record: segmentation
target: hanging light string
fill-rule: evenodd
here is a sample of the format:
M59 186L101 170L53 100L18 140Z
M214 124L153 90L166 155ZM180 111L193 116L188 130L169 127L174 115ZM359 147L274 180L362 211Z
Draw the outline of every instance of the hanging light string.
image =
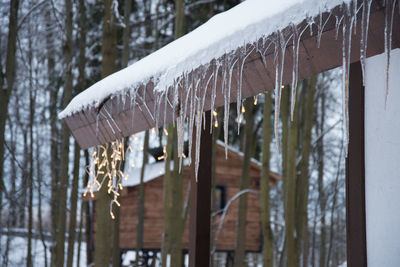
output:
M127 179L127 175L124 174L122 168L125 157L124 139L118 139L108 144L98 146L93 152L91 156L92 160L92 164L86 167L86 170L89 175L89 180L83 194L85 198L89 192L93 199L95 195L94 193L99 191L103 186L107 186L107 192L112 198L110 205L110 215L112 219L116 219L113 213L113 205L121 206L118 200L121 191L123 190L122 179ZM132 151L132 147L128 147L128 150Z

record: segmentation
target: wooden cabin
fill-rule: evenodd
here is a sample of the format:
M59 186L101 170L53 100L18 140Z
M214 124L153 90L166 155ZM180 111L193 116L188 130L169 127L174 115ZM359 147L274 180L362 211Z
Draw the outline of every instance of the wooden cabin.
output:
M144 230L143 249L149 251L156 251L161 249L164 219L163 218L163 188L164 162L157 162L147 165L145 177L146 183L144 184L145 192ZM233 149L228 149L228 160L225 159L225 148L221 143L217 143L217 150L216 181L216 203L217 209L223 209L227 202L239 192L239 186L242 169L243 154ZM130 250L136 248L136 227L138 207L138 194L139 190L138 183L139 177L133 176L140 176L140 171L131 171L129 180L125 182L125 187L122 193L120 219L120 248L123 250ZM247 227L246 232L246 250L249 252L256 252L261 250L260 206L258 194L250 193L248 199ZM216 251L233 251L235 246L237 210L237 199L228 208L224 222L216 244ZM260 183L261 167L260 163L252 159L250 173L250 189L254 190L258 192ZM184 250L188 250L189 234L189 217L185 225L182 245ZM184 166L184 187L186 192L189 184L189 170L190 166ZM280 177L277 173L270 172L270 185L275 186ZM214 229L218 228L218 224L221 217L222 211L216 215L217 226ZM186 193L183 196L187 198Z

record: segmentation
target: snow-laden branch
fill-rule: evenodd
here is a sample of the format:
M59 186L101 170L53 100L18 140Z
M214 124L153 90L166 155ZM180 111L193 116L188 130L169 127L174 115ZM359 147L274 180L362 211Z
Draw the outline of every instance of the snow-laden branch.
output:
M241 191L240 191L233 196L228 202L224 208L224 209L216 211L211 215L214 216L218 214L222 211L222 215L219 221L219 223L215 237L214 247L212 249L212 253L216 252L215 251L216 244L219 236L219 234L222 228L225 217L230 206L233 202L235 200L245 193L251 193L257 195L259 194L259 192L255 190L249 189L245 189Z

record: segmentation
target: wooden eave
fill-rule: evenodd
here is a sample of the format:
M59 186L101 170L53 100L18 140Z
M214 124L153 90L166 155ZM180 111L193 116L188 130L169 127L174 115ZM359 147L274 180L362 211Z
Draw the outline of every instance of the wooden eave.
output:
M101 105L106 108L114 120L105 119L106 116L98 116L99 108L91 108L83 110L64 119L82 149L105 143L149 129L157 126L151 112L155 109L155 99L153 91L154 85L150 82L141 87L138 92L142 99L137 98L138 104L135 109L134 118L132 118L132 110L129 104L129 95L124 94L119 97L110 98ZM332 12L330 18L328 13L322 14L323 22L328 18L320 43L320 47L317 47L317 30L314 23L312 34L308 28L302 36L299 49L299 65L298 76L300 80L337 67L342 66L342 28L337 34L335 24L335 13L340 15L344 12L337 6ZM242 92L242 98L246 98L263 92L267 90L273 90L275 86L274 50L272 46L266 57L266 66L258 52L253 51L244 64ZM367 58L384 52L385 10L380 1L374 1L371 8L368 38ZM361 15L359 11L355 30L357 34L352 36L351 57L351 63L359 61L360 57ZM289 84L292 79L292 41L286 46L283 79L283 84ZM400 47L400 21L398 12L396 11L393 23L392 38L392 49ZM233 76L230 102L236 102L237 83L236 70ZM210 110L211 92L212 86L208 86L204 110ZM224 96L218 89L215 101L215 107L224 105ZM174 112L168 104L164 120L167 123L172 121ZM159 115L160 122L164 122L163 108ZM201 66L190 74L194 75L202 71ZM320 19L319 15L315 20L317 25ZM302 22L299 27L304 26L306 22ZM183 96L186 88L182 88ZM125 104L121 99L126 98Z

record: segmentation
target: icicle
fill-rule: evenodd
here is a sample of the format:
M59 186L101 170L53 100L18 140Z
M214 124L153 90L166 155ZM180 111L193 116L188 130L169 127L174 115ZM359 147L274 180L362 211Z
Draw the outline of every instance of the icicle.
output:
M240 68L240 70L238 67L239 75L238 87L237 98L237 113L239 117L240 107L241 107L243 102L242 99L242 94L243 76L243 70L246 59L252 54L255 49L255 47L254 47L248 52L244 51L245 56L242 58L241 63L239 58ZM240 123L238 120L238 135L240 132Z
M291 110L290 114L291 118L291 121L293 121L293 117L295 105L296 95L297 86L298 78L298 61L299 45L299 41L300 39L298 35L298 31L296 25L292 25L293 33L293 39L292 37L293 44L292 49L293 47L293 56L292 71L292 75L291 96Z
M131 128L133 131L134 127L134 119L136 104L136 99L137 89L132 89L130 92L130 109L132 110L131 115Z
M324 23L323 18L321 11L319 17L319 18L318 28L317 43L317 47L320 48L320 45L322 37L323 31L325 27L331 16L331 14L330 12Z
M126 98L126 91L124 95L121 95L122 109L123 110L125 110Z
M296 93L298 81L298 69L299 61L298 63L299 54L299 50L301 37L306 30L309 26L307 25L299 34L297 28L294 24L293 27L293 35L292 39L293 43L292 49L293 47L293 55L292 74L291 95L291 109L290 111L291 121L293 121L294 107L295 109L296 99Z
M181 173L183 160L184 152L184 123L183 108L183 104L180 96L179 95L180 91L176 91L177 97L177 105L178 109L176 110L177 114L176 113L177 119L176 125L177 127L177 142L178 142L177 146L179 162L179 173ZM184 85L184 84L183 83L181 87L183 91ZM184 82L184 79L181 81Z
M335 16L336 21L335 24L336 33L335 34L335 40L338 40L338 36L340 28L340 25L342 21L344 18L343 14L340 18L337 16Z
M266 55L268 51L271 46L272 45L274 44L275 46L275 41L268 39L270 38L266 38L264 39L263 48L265 47L264 51L260 53L263 63L264 67L267 69ZM268 46L264 45L268 42L266 41L269 41Z
M97 138L98 135L99 129L99 114L97 114L96 117L96 134L95 132Z
M365 86L365 63L367 47L368 39L368 33L369 23L370 11L372 0L363 0L362 14L361 23L361 29L360 50L360 61L362 69L363 83Z
M192 87L191 101L190 108L189 129L189 161L191 161L192 156L193 129L195 121L196 114L197 96L198 87L200 82L200 79L196 76L197 77L192 78L192 79L191 83L194 84L195 82L195 86L192 85L193 89Z
M215 68L214 73L214 84L212 89L211 100L211 104L210 109L213 110L214 110L215 101L216 95L216 90L218 78L218 73L220 65L221 64L217 61L216 60L214 67ZM211 114L211 125L213 125L213 114ZM212 128L214 127L210 127L210 133L212 133Z
M317 26L318 26L317 35L317 47L320 48L320 43L322 36L323 29L322 22L323 18L322 17L322 13L320 10L319 15L319 22Z
M280 151L279 140L279 130L278 125L279 127L280 102L281 99L282 81L284 67L284 63L285 51L287 43L289 39L285 41L283 33L279 31L277 37L275 48L275 54L274 56L276 76L275 79L275 112L274 131L277 151Z
M223 68L222 83L222 87L224 98L224 135L225 151L225 155L227 160L228 150L228 133L229 115L229 106L230 98L229 100L226 83L227 68L228 68L226 60L226 56L225 56Z
M351 8L346 6L345 5L346 13L343 21L342 32L343 36L342 51L342 69L343 67L342 74L342 106L344 119L343 119L345 126L345 137L346 157L347 155L347 149L349 138L349 111L348 107L349 95L349 74L351 55L351 50L352 28L354 23L355 17L355 13L353 16L351 13Z
M211 81L213 74L212 73L208 79L204 87L202 95L200 91L198 99L197 101L196 120L196 140L195 147L196 145L195 158L195 173L196 183L198 179L198 172L200 156L200 151L201 133L202 121L205 122L204 116L205 116L204 112L204 108L205 98L207 93L207 89L210 81Z
M268 49L272 42L270 42L266 49L265 46L267 42L269 39L267 37L263 37L262 40L262 45L260 48L257 41L257 43L256 50L259 54L262 60L263 64L266 69L267 66L266 57L266 53Z
M386 65L386 83L385 102L385 106L386 108L387 99L389 91L389 76L390 60L392 41L392 32L394 13L396 2L396 0L385 0L385 43Z
M352 2L353 6L353 10L354 22L353 20L354 26L354 34L358 33L356 32L357 26L357 16L356 18L358 11L358 2L357 0L353 0Z
M109 118L113 123L116 127L119 133L122 135L122 132L120 128L110 113L106 108L106 106L103 106L103 107L102 111L103 109L105 113L106 112ZM115 134L114 130L112 128L113 133L114 134ZM109 127L113 128L111 126ZM108 120L107 121L108 123Z
M241 75L242 69L242 64L244 64L244 56L243 58L242 53L239 49L238 57L238 61L237 76L235 77L238 77L237 82L237 91L236 104L237 116L239 116L240 112L240 108L242 104L241 95L241 89L242 79ZM240 123L238 120L237 131L238 136L240 132ZM244 47L244 51L243 54L247 53L246 52Z

